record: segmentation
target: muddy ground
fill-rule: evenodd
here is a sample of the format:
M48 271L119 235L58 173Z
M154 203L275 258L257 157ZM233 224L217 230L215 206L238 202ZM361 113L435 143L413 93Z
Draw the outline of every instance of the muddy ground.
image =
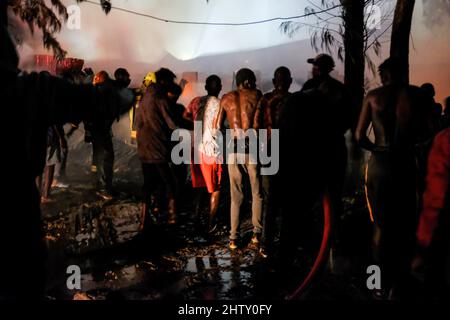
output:
M49 299L65 300L70 299L130 299L147 300L170 299L282 299L296 287L309 271L315 257L314 250L303 250L293 253L297 258L295 265L287 272L281 272L275 259L262 259L256 250L245 246L231 253L227 248L229 211L229 195L225 184L219 213L220 223L218 230L213 236L207 236L200 230L193 216L193 201L195 194L187 182L184 189L179 222L176 226L166 226L164 214L160 217L159 223L154 225L145 233L138 233L140 192L141 184L140 167L135 147L115 139L116 162L114 183L117 194L113 201L105 201L96 194L89 168L91 157L91 146L81 142L71 146L67 170L69 189L53 189L52 193L55 203L43 204L42 208L49 246L47 295ZM345 199L346 213L342 219L342 232L345 236L342 250L336 260L334 273L325 270L303 298L314 300L365 300L371 298L365 286L368 261L367 257L370 229L363 194ZM69 290L66 285L67 277L66 270L69 265L79 265L82 275L81 290ZM251 238L250 207L246 204L243 211L244 220L241 227L247 241ZM321 221L319 213L315 220L314 240L318 245L321 235Z

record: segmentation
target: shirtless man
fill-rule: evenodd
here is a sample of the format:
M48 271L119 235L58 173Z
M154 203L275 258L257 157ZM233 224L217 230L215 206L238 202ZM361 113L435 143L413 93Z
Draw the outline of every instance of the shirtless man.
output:
M358 125L355 133L356 139L361 147L372 152L368 165L366 180L367 197L370 211L375 226L373 243L374 247L374 257L383 272L382 291L394 289L390 294L399 295L407 277L412 251L414 247L414 233L417 222L417 197L416 199L418 169L416 163L418 146L430 138L429 102L419 88L402 83L399 76L398 62L393 59L388 59L379 66L379 71L383 86L368 93L364 101ZM366 132L371 122L375 138L374 144L369 139Z
M259 244L262 228L262 208L263 200L261 188L261 179L256 159L252 159L251 154L247 148L238 150L230 153L228 159L228 166L230 182L231 200L231 227L229 248L233 250L237 248L237 243L239 236L239 221L240 207L244 199L242 173L249 175L252 194L252 211L253 235L251 243L255 245ZM234 142L239 145L238 141L244 139L241 133L256 134L246 130L253 129L258 130L261 126L261 113L258 107L262 94L256 87L256 78L254 72L243 67L236 75L237 90L231 92L223 96L217 120L216 128L221 129L226 116L232 130ZM236 163L241 156L245 156L245 164Z

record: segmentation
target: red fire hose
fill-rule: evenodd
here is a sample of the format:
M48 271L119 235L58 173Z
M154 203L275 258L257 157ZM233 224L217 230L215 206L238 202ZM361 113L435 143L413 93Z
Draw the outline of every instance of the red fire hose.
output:
M326 191L323 198L324 224L324 228L322 240L319 252L317 257L309 273L305 279L297 288L294 292L286 297L287 300L293 300L298 298L302 296L310 285L317 275L319 271L326 262L329 255L330 244L331 234L333 227L332 211L329 193Z

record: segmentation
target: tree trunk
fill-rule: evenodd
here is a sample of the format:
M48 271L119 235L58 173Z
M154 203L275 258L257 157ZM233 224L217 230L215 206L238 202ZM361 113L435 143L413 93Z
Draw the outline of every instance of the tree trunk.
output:
M413 13L414 10L415 0L397 0L392 29L391 41L390 56L398 59L401 65L400 66L401 70L400 79L406 83L409 83L409 43Z
M360 112L364 96L365 55L364 36L364 18L365 0L340 0L343 7L343 19L345 30L344 38L345 58L345 84L347 88L351 93L352 113L352 133L356 127ZM357 146L352 134L352 138L350 141L348 158L350 163L347 180L346 178L345 192L349 194L354 194L357 190L359 186L363 185L363 154L361 149Z
M355 127L364 95L364 76L365 70L364 35L364 16L365 0L342 0L343 9L343 16L345 31L344 37L345 57L345 84L352 94L353 105L355 109L354 112L353 126Z

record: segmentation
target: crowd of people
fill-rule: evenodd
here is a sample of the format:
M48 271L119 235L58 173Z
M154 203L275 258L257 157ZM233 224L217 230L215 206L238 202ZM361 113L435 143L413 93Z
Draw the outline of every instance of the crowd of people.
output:
M92 167L99 195L106 199L114 198L113 177L114 154L111 130L112 123L130 109L139 94L139 106L136 110L137 152L141 162L144 181L142 196L141 230L160 219L162 210L166 210L168 225L177 225L182 188L187 176L187 165L174 163L171 156L173 147L172 134L177 129L193 130L199 122L202 130L200 139L194 139L192 157L201 161L191 161L189 166L192 185L202 195L205 188L209 195L207 233L213 233L217 228L217 215L225 168L229 178L230 202L230 231L228 247L233 251L243 245L240 229L243 202L251 202L251 220L254 230L249 244L264 258L276 258L288 265L292 263L300 240L299 233L307 232L314 204L327 192L330 196L334 225L332 236L332 250L337 250L343 237L339 224L343 209L342 198L347 165L347 150L344 136L350 129L359 145L371 153L366 172L366 187L369 213L374 225L373 258L383 271L383 290L379 293L381 297L401 298L407 295L411 269L417 269L425 258L430 257L429 284L443 294L448 294L448 262L445 256L449 250L450 97L444 109L434 101L433 85L425 84L420 88L403 83L400 77L399 63L393 58L386 59L379 67L382 86L366 94L358 119L349 91L345 85L331 76L335 63L330 55L322 54L306 61L312 65L312 77L299 92L291 93L292 74L284 65L276 69L273 78L273 90L264 94L258 89L255 73L247 68L240 69L235 76L236 89L221 96L222 86L220 77L211 74L205 81L206 95L196 98L185 108L177 102L184 88L176 82L176 74L163 67L133 95L130 89L130 75L124 67L117 69L112 80L105 70L95 74L89 69L76 75L68 74L56 77L46 73L19 74L17 55L6 31L2 29L1 49L2 95L11 107L8 111L14 119L20 113L24 120L23 129L8 150L26 161L26 167L17 167L18 177L10 189L21 191L16 213L8 212L2 222L2 229L21 224L25 235L15 243L2 246L2 255L16 262L0 267L0 297L42 296L43 277L19 280L27 271L30 259L37 269L43 268L44 251L39 206L39 193L42 202L49 202L51 186L64 186L65 162L67 158L67 137L83 121L87 140L93 147ZM250 152L249 135L257 135L260 129L267 130L266 148L279 143L279 171L272 175L261 175L261 168L268 166ZM230 128L236 148L225 155L219 148L218 133ZM4 245L11 231L0 232ZM276 232L280 232L280 242L277 249L274 241ZM62 125L72 123L70 132L66 135ZM203 202L199 195L196 210L202 210ZM245 192L245 180L249 180L250 192ZM11 192L11 200L18 198L16 192ZM279 216L281 222L280 231L276 222ZM56 171L57 183L52 183Z

